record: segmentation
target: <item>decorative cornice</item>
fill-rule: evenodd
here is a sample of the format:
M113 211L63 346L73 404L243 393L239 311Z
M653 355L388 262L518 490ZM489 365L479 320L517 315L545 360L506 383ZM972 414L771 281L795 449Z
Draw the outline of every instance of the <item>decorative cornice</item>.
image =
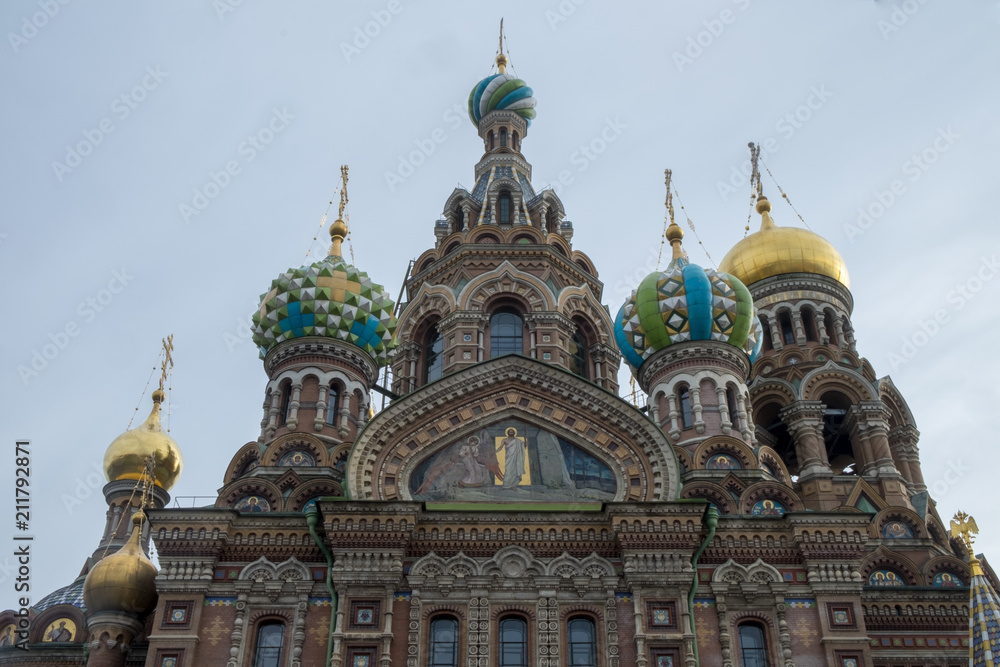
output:
M270 349L265 357L264 362L265 371L270 379L282 366L295 364L300 356L316 356L327 357L346 364L362 373L369 386L375 383L378 370L374 361L358 347L348 342L322 337L304 337L282 342ZM304 365L313 365L307 361L297 361Z

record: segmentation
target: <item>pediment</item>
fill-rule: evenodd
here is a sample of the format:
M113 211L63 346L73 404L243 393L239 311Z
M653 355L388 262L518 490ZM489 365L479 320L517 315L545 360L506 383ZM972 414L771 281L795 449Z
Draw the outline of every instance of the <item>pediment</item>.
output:
M396 400L372 420L355 444L349 460L346 480L351 498L387 500L463 500L489 502L573 502L572 497L582 501L675 500L680 487L678 467L671 444L655 424L626 401L558 367L519 355L509 355L464 369ZM527 476L514 484L515 475L505 473L507 452ZM574 467L591 470L592 475L574 476ZM425 485L430 469L438 476ZM602 483L610 472L614 485ZM504 461L491 461L488 450ZM502 475L509 480L503 489ZM501 476L493 468L499 463Z

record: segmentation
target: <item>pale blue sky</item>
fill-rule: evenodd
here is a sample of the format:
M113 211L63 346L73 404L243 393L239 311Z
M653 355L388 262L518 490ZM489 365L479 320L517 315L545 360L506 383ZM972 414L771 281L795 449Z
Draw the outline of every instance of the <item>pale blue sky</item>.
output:
M12 0L0 6L3 134L0 143L5 214L0 222L0 260L10 302L0 358L1 485L12 490L14 439L32 440L33 600L72 580L101 535L105 507L93 473L110 441L126 428L166 333L175 333L171 428L185 455L185 471L174 495L214 495L233 452L258 436L265 376L252 344L239 336L242 323L278 272L302 262L345 162L351 166L350 211L356 262L397 297L407 262L433 243L433 225L456 182L469 187L482 144L463 112L470 88L490 70L496 46L498 6L456 2L242 2L100 3ZM997 2L834 0L640 3L551 1L503 3L513 69L534 88L539 113L523 146L537 189L564 176L560 193L576 231L574 245L595 260L612 312L655 262L663 221L663 168L671 167L683 202L716 265L745 232L749 187L725 188L747 156L747 141L772 139L767 163L809 226L839 247L851 273L859 351L903 391L917 420L924 473L946 521L959 508L977 515L986 554L1000 560L1000 517L987 511L996 465L994 416L998 402L997 295L996 166L1000 11ZM36 377L19 373L67 325L76 333ZM181 211L227 162L233 174L196 216ZM945 321L908 361L892 360L936 312ZM801 225L765 174L778 225ZM421 143L429 156L400 182L390 177ZM0 608L11 607L16 597L0 556ZM591 160L580 151L603 134L614 138ZM863 229L857 225L859 207L879 213L879 191L887 206ZM689 234L685 242L693 262L712 264ZM259 149L246 141L266 128ZM81 141L85 157L66 156ZM13 537L12 515L0 539Z

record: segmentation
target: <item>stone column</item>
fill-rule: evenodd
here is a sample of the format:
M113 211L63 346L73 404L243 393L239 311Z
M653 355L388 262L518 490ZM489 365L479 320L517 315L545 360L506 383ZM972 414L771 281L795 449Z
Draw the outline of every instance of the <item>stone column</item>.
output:
M717 388L717 396L720 415L721 427L723 434L729 434L732 426L732 423L729 416L729 407L726 395L726 389L723 385Z
M881 486L884 499L892 505L910 506L903 479L893 462L888 439L887 426L889 411L880 401L863 401L852 407L848 413L853 443L860 443L870 458L866 458L865 464L861 474L868 480Z
M314 431L320 432L325 424L327 406L327 394L329 387L329 385L325 383L319 383L319 391L316 409L316 416L313 425Z
M292 390L291 399L289 405L289 416L286 423L287 428L291 431L296 430L298 425L298 412L300 405L300 398L302 386L301 382L292 385Z
M800 478L831 473L823 437L823 418L825 407L820 401L798 401L780 410L779 416L787 424L794 441L796 454L798 460Z
M792 437L799 466L800 495L808 508L816 510L829 510L839 506L840 502L834 495L832 481L833 473L828 461L825 443L823 439L823 418L825 407L820 401L798 401L782 409L779 414L782 420L787 424Z
M826 326L826 318L825 314L821 309L815 312L815 318L819 342L823 345L830 345L830 339L827 333Z
M801 311L797 309L792 311L791 317L797 345L804 345L807 341L804 325L802 318Z
M700 386L691 386L689 390L692 404L693 422L697 433L702 435L705 431L705 423L702 415L703 409L700 398Z
M272 393L267 426L264 433L264 439L268 440L272 438L277 428L277 422L280 403L281 390L279 384Z
M678 408L676 394L672 392L666 395L668 401L670 426L669 434L672 440L678 441L681 433L679 417L680 415Z
M919 432L915 427L908 425L894 427L888 434L890 447L900 464L900 471L908 483L913 494L920 493L927 490L920 465L918 444Z
M724 596L716 595L716 609L718 618L719 632L719 640L721 649L722 667L734 667L732 651L732 639L729 629L727 606Z

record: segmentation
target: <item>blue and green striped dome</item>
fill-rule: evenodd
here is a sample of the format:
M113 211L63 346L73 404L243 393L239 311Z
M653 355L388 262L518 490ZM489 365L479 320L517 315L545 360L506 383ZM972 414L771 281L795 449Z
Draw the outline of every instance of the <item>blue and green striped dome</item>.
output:
M526 120L529 125L531 121L536 115L535 107L537 102L533 96L533 90L522 80L505 73L491 75L480 81L472 90L469 97L468 108L470 119L477 128L480 120L491 111L504 109L513 111Z
M620 309L615 320L616 343L633 372L637 372L645 360L656 352L675 343L696 340L714 340L728 343L746 352L752 362L756 359L762 345L761 326L756 316L752 297L748 289L734 276L693 265L684 257L673 260L666 270L649 274Z
M372 282L366 273L347 263L340 256L329 256L321 261L285 272L272 281L271 289L261 296L260 306L253 316L253 341L258 345L262 357L273 347L283 341L310 336L326 337L349 342L364 350L379 366L387 365L390 351L396 347L393 339L396 323L393 313L394 304L382 286Z

